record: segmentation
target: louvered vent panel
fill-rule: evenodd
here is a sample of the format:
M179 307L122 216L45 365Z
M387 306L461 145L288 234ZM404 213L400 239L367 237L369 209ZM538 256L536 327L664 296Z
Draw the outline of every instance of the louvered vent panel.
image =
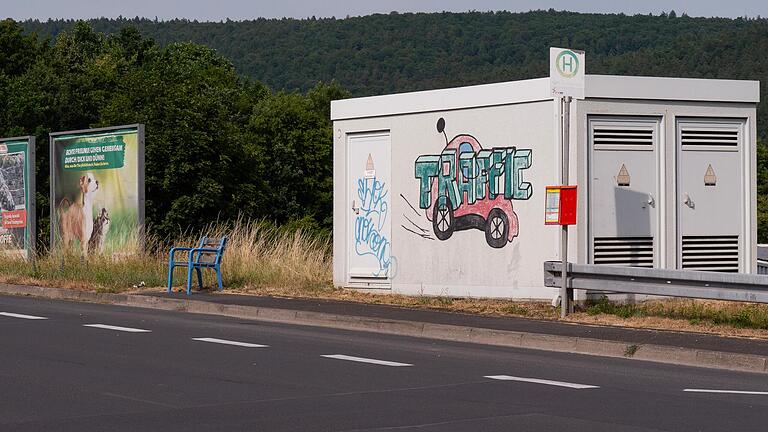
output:
M682 242L682 268L686 270L729 272L737 272L739 268L739 240L738 236L684 236Z
M633 129L617 127L613 128L602 126L596 126L593 131L593 141L596 146L644 146L653 147L653 129Z
M709 147L714 146L719 147L738 148L739 140L739 131L736 129L705 129L683 128L681 131L681 142L683 146L692 149L703 147Z
M654 261L653 237L600 237L594 239L594 264L599 264L623 266L638 267L653 267Z

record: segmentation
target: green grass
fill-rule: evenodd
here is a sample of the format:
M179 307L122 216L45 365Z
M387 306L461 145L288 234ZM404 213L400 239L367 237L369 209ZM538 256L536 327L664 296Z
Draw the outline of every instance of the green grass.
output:
M609 301L605 296L600 299L587 303L585 312L590 315L608 314L623 318L642 317L660 317L684 320L693 325L724 325L736 328L768 329L768 305L748 303L703 301L686 299L652 301L636 304L620 304Z

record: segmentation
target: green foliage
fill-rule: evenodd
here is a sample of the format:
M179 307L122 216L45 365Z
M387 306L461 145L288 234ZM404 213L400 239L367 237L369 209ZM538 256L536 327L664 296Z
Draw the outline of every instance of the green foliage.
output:
M644 316L646 312L632 304L622 304L609 301L607 297L603 296L601 298L595 301L588 302L586 306L586 313L590 315L609 314L618 316L624 318L629 318L635 316Z
M240 73L260 80L275 89L308 91L319 81L336 81L356 96L360 96L541 77L548 74L548 46L564 46L587 50L589 74L642 75L765 80L768 76L768 57L759 54L768 50L768 19L693 18L671 12L659 15L587 14L549 10L523 13L497 12L380 14L342 19L259 19L247 21L201 22L179 19L168 21L141 19L96 19L89 22L99 31L114 33L127 26L133 26L162 45L185 40L208 46L230 59ZM75 24L70 19L43 22L25 21L24 28L42 35L53 36ZM767 138L768 86L763 86L758 126L759 136Z
M8 19L0 21L0 75L4 75L11 76L20 74L32 63L43 48L43 46L39 43L36 34L25 35L23 28L19 26L12 20Z
M242 193L241 186L248 183L252 162L246 151L248 140L241 125L247 123L253 104L268 95L265 88L243 84L228 61L208 48L191 44L173 44L163 49L154 48L145 54L145 63L125 73L115 89L113 96L100 110L100 121L103 125L139 122L146 124L146 177L147 217L156 231L166 233L198 227L218 218L228 219L239 214L235 203Z
M328 110L332 99L539 77L547 75L547 47L565 46L587 50L589 57L588 73L767 80L768 57L758 54L768 50L768 19L693 18L675 13L631 16L570 13L551 10L525 13L493 12L375 15L342 19L259 19L250 21L202 22L183 20L116 19L27 21L19 24L9 20L0 22L0 135L36 134L38 141L38 204L41 232L47 230L48 132L139 121L147 125L147 216L153 230L164 236L200 226L211 220L228 220L241 215L279 223L312 219L320 232L331 229L331 149L333 137ZM762 85L758 117L758 222L760 242L768 241L768 85Z
M768 144L765 140L758 139L756 147L757 159L757 168L756 172L757 188L757 217L758 243L768 243Z
M332 223L332 146L333 136L328 111L331 99L347 96L336 84L319 84L304 97L297 93L279 93L256 104L247 128L252 140L252 156L256 162L262 181L268 183L269 187L260 188L249 201L241 203L248 213L257 213L260 209L269 210L269 214L262 215L285 221L296 216L314 218L322 227L330 227Z
M717 303L692 300L678 300L649 302L634 304L621 304L610 301L604 296L597 300L588 302L586 306L586 312L590 315L598 315L603 314L614 315L625 319L635 317L661 317L686 320L692 324L724 325L736 328L768 329L768 306L761 304L753 304Z
M49 224L48 207L48 132L123 124L142 123L146 125L146 213L151 232L163 238L202 228L213 221L235 220L240 217L271 220L274 224L294 221L314 233L329 232L331 224L332 165L331 160L332 131L329 116L330 100L348 96L337 84L318 84L307 93L272 93L265 85L240 77L230 61L212 49L192 43L175 43L162 47L129 26L110 34L97 33L86 22L78 22L49 44L23 32L21 27L11 21L0 22L0 136L31 134L37 135L37 203L41 242L45 243Z

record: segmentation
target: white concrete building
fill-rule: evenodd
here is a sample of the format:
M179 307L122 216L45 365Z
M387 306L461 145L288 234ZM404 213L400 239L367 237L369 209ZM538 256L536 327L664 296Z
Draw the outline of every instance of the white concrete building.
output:
M395 293L550 300L556 291L543 287L542 262L559 259L559 227L544 226L544 186L560 184L559 105L552 100L548 78L334 101L330 109L334 127L334 284L346 287L390 290ZM570 184L579 185L578 224L570 230L570 262L718 271L754 272L756 256L755 193L755 119L760 83L749 81L587 75L584 100L574 101L571 109Z

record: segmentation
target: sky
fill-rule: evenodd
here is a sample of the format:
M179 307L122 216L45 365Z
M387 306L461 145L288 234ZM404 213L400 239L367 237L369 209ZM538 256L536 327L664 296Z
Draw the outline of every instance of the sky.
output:
M263 17L271 18L292 17L297 18L334 16L338 18L396 11L401 12L476 11L503 10L524 12L534 9L554 9L581 12L643 14L674 10L679 15L684 12L691 16L749 17L768 16L768 1L764 0L697 0L557 0L553 1L539 0L378 0L204 0L0 0L0 18L12 18L17 20L58 18L141 17L164 19L184 18L202 21L241 20Z

